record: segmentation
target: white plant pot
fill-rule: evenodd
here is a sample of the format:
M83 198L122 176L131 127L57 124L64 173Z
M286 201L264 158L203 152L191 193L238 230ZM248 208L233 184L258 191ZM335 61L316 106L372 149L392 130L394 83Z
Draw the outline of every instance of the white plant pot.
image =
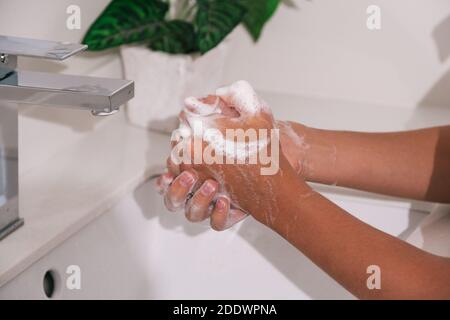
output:
M135 125L158 131L170 132L178 126L178 115L182 108L184 99L189 96L203 96L214 92L217 87L221 85L228 49L227 43L223 43L203 56L197 55L172 55L165 53L152 51L146 47L136 46L121 46L121 53L126 78L135 81L135 97L127 104L127 115L130 122Z

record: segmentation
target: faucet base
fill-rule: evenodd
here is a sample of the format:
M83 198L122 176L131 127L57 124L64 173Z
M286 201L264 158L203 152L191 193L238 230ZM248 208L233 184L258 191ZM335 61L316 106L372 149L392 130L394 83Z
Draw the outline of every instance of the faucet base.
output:
M24 220L23 218L19 218L14 221L6 226L2 229L0 229L0 240L4 239L7 236L16 230L20 227L24 225Z

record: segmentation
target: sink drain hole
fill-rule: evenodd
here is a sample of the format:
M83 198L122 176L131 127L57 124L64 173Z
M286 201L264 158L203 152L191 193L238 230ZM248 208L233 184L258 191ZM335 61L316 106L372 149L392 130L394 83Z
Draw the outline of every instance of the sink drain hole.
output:
M56 274L53 270L48 270L45 274L43 280L43 289L45 294L47 298L51 298L54 296L56 289L57 280L56 279Z

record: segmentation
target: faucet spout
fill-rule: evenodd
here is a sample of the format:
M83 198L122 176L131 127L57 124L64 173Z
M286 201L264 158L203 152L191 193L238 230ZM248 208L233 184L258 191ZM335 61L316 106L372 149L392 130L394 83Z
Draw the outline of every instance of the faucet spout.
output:
M95 115L107 115L112 114L118 111L120 106L134 97L134 82L126 80L67 75L28 71L16 70L11 72L0 81L0 99L6 101L11 102L74 108L90 110Z
M134 97L134 82L126 80L46 73L17 69L17 61L19 56L26 56L36 58L62 61L86 49L86 45L11 37L0 35L0 102L26 103L37 105L46 105L90 110L94 116L110 115L118 112L120 106ZM19 161L18 142L18 111L16 107L0 105L0 241L25 223L19 215L19 190L18 165Z
M134 82L126 80L69 75L55 74L22 70L17 70L17 56L24 56L61 61L87 49L87 45L12 37L0 35L0 100L19 103L28 103L38 105L48 105L86 109L90 110L95 115L108 115L117 112L120 106L134 97Z

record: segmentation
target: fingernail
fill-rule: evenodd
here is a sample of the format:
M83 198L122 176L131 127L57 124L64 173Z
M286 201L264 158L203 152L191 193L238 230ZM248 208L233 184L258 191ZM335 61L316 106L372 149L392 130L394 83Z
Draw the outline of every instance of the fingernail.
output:
M180 176L180 184L185 187L191 187L195 180L194 176L191 173L187 172L183 172Z
M201 191L202 195L206 196L210 196L214 191L215 189L214 185L210 182L206 181L201 188Z
M216 208L219 210L224 210L227 206L227 205L224 199L221 198L217 200L216 204Z

